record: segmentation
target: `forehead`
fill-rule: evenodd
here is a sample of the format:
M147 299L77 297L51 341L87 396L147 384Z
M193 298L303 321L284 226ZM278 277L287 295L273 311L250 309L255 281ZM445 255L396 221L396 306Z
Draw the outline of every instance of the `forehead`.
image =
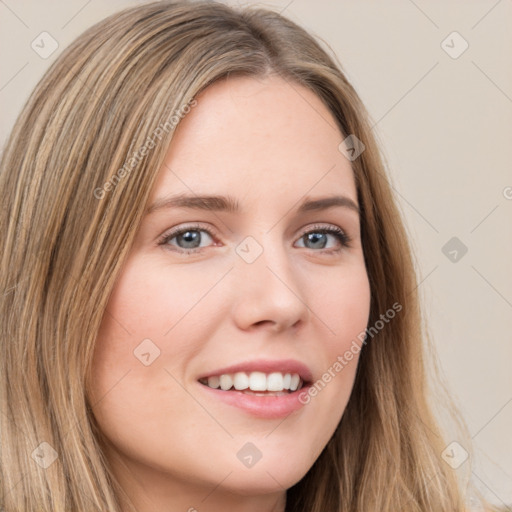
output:
M298 201L302 196L340 192L356 201L356 191L352 168L349 161L338 149L343 137L332 114L319 97L303 86L273 76L264 78L248 77L234 77L214 83L196 97L197 104L178 125L156 184L152 198L169 193L200 193L224 194L228 192L249 201L256 198L269 201L272 195L276 200L285 195Z

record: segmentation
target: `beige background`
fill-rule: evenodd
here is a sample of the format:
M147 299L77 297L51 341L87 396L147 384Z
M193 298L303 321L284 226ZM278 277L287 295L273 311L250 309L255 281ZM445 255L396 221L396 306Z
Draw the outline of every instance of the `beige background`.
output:
M271 2L250 2L274 7L315 34L332 48L369 110L389 164L397 199L402 207L417 252L420 287L446 379L464 413L474 444L473 481L496 504L512 503L512 347L510 330L512 326L512 226L512 68L510 59L512 44L512 0L433 1L417 0L355 1L278 0ZM0 0L0 142L3 146L9 130L29 93L48 66L68 43L92 23L123 7L142 2L122 0L100 1ZM44 60L30 46L44 30L58 42L59 48ZM441 250L453 236L467 247L468 252L453 263ZM457 58L451 58L464 47L464 39L470 47Z

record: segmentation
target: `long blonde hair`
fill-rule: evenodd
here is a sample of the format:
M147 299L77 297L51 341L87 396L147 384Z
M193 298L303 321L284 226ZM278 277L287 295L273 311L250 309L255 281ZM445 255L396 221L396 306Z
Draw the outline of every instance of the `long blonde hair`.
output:
M361 211L361 235L371 290L370 326L396 302L403 310L363 347L352 394L338 429L306 476L287 492L287 512L456 512L464 509L454 472L440 457L445 444L428 405L424 357L424 338L413 261L401 216L394 201L368 115L359 98L338 65L308 33L279 14L263 9L234 9L218 3L161 1L127 9L91 27L66 49L46 73L23 108L5 148L1 164L2 210L0 224L3 239L1 283L0 474L0 504L6 512L120 511L120 489L101 450L98 430L87 395L92 353L107 301L137 230L153 184L182 113L198 94L216 80L235 75L262 76L275 72L290 83L304 85L320 97L333 114L344 137L353 134L365 144L365 151L352 163ZM49 463L36 464L39 449Z

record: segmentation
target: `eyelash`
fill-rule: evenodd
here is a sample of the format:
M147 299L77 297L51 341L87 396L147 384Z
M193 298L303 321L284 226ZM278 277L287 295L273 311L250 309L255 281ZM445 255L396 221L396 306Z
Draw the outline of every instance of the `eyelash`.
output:
M337 227L333 226L327 227L319 225L314 225L302 234L299 238L300 239L311 233L315 233L330 234L336 237L342 246L336 249L318 249L320 250L311 249L315 252L326 254L334 255L340 252L344 248L350 248L352 240L344 231ZM215 234L211 229L196 224L174 230L161 236L157 242L159 246L164 246L169 245L168 242L178 236L189 231L205 231L213 239L217 238ZM184 249L179 247L176 249L169 249L175 252L185 255L191 255L199 252L205 248L200 248Z

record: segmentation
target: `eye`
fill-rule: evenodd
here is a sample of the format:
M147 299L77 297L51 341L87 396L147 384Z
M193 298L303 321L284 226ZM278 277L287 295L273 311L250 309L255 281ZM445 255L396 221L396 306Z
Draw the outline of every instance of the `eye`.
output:
M211 230L199 225L190 225L173 230L169 233L164 234L158 241L158 246L164 246L171 250L185 255L200 252L208 243L208 238L213 242L214 234ZM302 234L298 241L304 241L309 245L301 247L312 249L316 252L329 253L336 253L340 251L345 247L350 247L351 238L342 230L338 227L334 226L314 226ZM338 248L326 248L330 236L338 242ZM205 245L201 245L205 237L206 233Z
M322 252L335 253L340 251L345 247L350 247L351 238L342 230L335 226L314 226L304 233L299 240L304 240L307 244L311 244L307 248L318 249ZM340 247L332 249L328 247L325 251L329 236L336 239L340 246Z
M210 230L198 225L191 226L180 228L166 234L158 241L158 245L176 247L177 252L192 253L196 252L205 246L201 244L205 236L201 233L206 233L206 237L212 239L214 235ZM176 243L171 243L174 239Z

